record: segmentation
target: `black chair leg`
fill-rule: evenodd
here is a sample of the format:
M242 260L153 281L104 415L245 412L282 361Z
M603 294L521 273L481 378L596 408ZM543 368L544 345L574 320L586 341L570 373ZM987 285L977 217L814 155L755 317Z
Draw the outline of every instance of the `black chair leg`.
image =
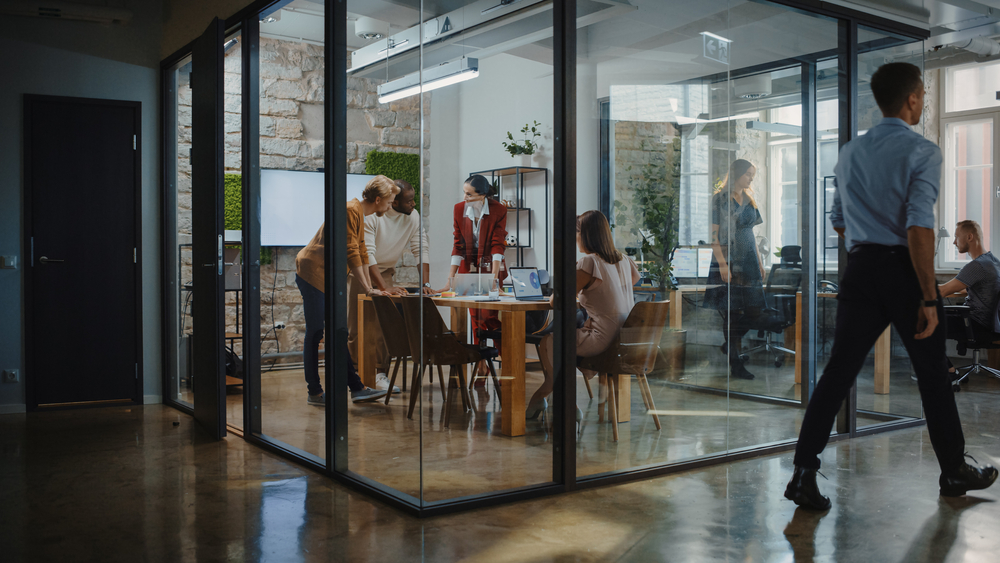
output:
M498 400L500 400L502 405L502 398L500 384L492 360L487 360L487 364L494 384L495 391L497 395Z

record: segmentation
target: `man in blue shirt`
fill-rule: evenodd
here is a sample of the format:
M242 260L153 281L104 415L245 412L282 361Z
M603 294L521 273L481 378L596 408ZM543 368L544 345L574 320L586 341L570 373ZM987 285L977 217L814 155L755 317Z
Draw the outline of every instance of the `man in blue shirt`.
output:
M885 119L865 134L843 146L835 169L836 189L832 219L835 230L844 238L850 254L839 291L835 335L830 359L806 409L794 458L795 469L784 496L803 508L829 510L831 501L820 493L815 480L820 464L819 457L829 439L834 420L870 350L890 321L901 338L915 369L929 435L942 472L939 482L941 496L962 496L968 491L989 487L997 477L997 470L990 466L978 468L964 462L964 438L950 381L946 376L945 327L938 322L944 313L933 270L935 236L933 208L937 198L941 174L942 154L938 147L909 128L919 122L924 104L924 89L919 68L907 63L890 63L880 67L872 77L871 89Z

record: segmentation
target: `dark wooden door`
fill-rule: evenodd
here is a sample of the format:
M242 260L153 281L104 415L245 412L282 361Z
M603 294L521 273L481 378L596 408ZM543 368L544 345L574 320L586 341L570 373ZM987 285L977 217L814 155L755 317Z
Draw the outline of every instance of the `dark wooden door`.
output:
M27 403L29 408L53 404L124 400L141 402L141 330L138 265L141 103L137 102L25 95L24 102L24 164L26 321Z
M224 343L225 328L223 306L224 302L223 215L223 92L223 23L216 18L193 46L191 83L192 97L192 215L193 305L192 366L195 418L212 437L220 440L226 433L226 401Z

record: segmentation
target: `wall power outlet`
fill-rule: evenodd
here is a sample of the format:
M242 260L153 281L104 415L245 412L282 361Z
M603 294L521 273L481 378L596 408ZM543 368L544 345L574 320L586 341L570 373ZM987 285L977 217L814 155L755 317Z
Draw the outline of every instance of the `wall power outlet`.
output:
M3 377L2 381L5 383L15 383L19 381L19 375L18 370L14 369L9 370L3 370Z

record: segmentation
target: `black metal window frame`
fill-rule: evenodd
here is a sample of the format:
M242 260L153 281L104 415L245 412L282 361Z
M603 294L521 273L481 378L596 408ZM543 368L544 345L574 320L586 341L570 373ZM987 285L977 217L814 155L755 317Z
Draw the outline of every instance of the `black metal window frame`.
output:
M244 418L243 438L248 442L320 473L415 516L426 517L611 484L637 480L794 449L795 439L759 445L689 460L582 477L576 474L575 410L566 407L566 398L576 396L576 378L564 375L575 368L575 278L571 275L575 267L576 159L576 0L553 0L554 87L553 91L554 131L553 198L561 204L554 206L553 229L554 272L556 304L554 417L553 472L551 483L436 502L423 502L347 470L347 411L333 406L347 403L347 366L344 357L327 363L326 386L333 391L326 408L326 459L322 462L261 433L260 359L245 353ZM227 32L242 31L242 88L244 226L247 256L259 256L259 153L259 113L259 17L287 4L289 0L257 0L226 21ZM335 204L346 200L346 57L346 3L342 0L326 0L325 56L332 63L325 77L326 175L326 222L343 225L346 213L344 206ZM813 16L836 18L839 28L838 49L828 55L837 56L840 73L839 101L841 145L857 135L857 30L859 25L916 41L928 38L928 31L825 2L761 1ZM162 61L161 153L163 222L162 269L165 283L173 270L171 245L176 233L176 106L173 68L192 53L190 44ZM832 441L925 424L922 419L888 416L885 423L858 429L856 397L852 392ZM814 241L817 234L810 229L816 208L815 179L816 156L814 147L800 155L802 182L800 228L803 241ZM326 292L333 296L346 285L346 231L329 228L326 241L328 271ZM347 305L344 299L327 299L328 341L331 346L345 346L347 337ZM243 300L243 318L258 324L244 328L246 350L259 349L259 287L250 287ZM170 320L175 306L166 282L163 298L163 366L165 376L172 367L170 354L174 353ZM816 340L814 327L816 295L805 294L802 353L814 359ZM802 69L803 107L815 102L815 61L797 59ZM806 405L815 383L816 361L806 361L807 377L802 400L782 403ZM172 399L168 392L169 378L163 377L163 402L191 415L192 409ZM244 280L259 279L259 262L244 261ZM815 131L804 126L803 146L811 146ZM815 124L815 113L804 111L804 124ZM608 180L602 177L602 207L610 204L604 194ZM806 275L806 283L815 284L815 264ZM862 45L861 52L878 47Z

